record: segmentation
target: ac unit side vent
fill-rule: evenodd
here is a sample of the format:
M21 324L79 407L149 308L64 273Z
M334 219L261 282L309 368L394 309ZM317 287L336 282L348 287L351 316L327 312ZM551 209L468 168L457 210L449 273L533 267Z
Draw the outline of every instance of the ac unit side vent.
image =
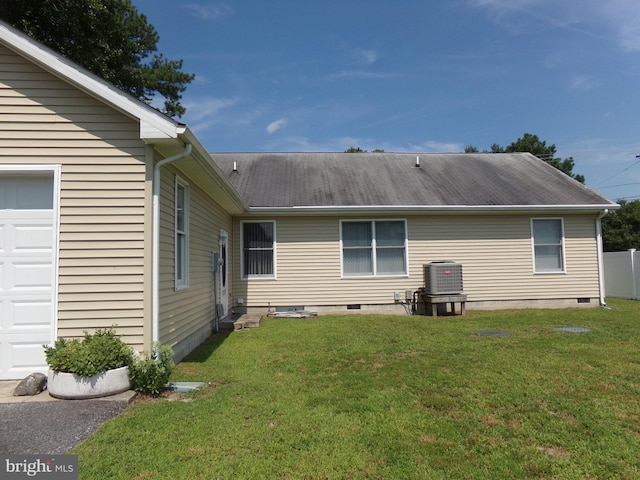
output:
M424 271L424 279L425 293L430 295L453 294L463 293L463 286L462 265L458 263L449 261L442 261L440 262L434 262L423 265Z

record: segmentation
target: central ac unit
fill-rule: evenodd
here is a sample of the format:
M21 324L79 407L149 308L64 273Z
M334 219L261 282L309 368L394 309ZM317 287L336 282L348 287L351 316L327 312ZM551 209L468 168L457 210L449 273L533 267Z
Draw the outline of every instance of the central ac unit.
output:
M462 265L458 263L450 261L438 261L423 265L424 271L424 279L425 293L429 295L458 294L463 292L463 288Z

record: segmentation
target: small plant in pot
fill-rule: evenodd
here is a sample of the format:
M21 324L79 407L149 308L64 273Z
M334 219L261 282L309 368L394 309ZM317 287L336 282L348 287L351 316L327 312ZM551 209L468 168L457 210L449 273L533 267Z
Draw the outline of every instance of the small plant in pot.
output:
M49 368L48 383L47 387L50 395L57 398L72 399L94 398L116 394L128 390L131 386L128 374L128 367L133 363L133 350L117 336L113 328L96 330L92 335L85 331L83 339L58 339L53 346L45 346L45 357Z

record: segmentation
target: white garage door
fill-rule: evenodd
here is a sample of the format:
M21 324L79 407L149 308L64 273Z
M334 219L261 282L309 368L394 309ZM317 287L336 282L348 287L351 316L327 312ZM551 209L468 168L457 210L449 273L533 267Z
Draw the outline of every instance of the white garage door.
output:
M53 173L9 174L0 171L0 379L20 379L35 371L47 371L42 345L53 341L54 316L55 247L54 186Z

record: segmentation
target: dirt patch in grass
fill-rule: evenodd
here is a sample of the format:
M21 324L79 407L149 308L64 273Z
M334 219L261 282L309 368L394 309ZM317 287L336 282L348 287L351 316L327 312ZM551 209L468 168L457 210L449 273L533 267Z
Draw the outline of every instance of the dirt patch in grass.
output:
M170 390L165 390L156 395L138 393L129 405L150 404L161 402L170 402L179 401L187 403L191 402L199 398L208 397L213 394L218 385L213 383L209 383L193 392L185 393L177 392Z
M489 415L480 418L479 422L486 426L491 427L497 427L497 426L510 428L511 429L519 429L522 425L520 421L512 419L511 420L507 420L499 418L493 415Z
M563 457L567 456L569 452L565 449L561 447L557 446L539 446L535 448L541 452L553 457Z
M145 404L156 403L164 401L179 401L184 399L185 394L166 390L156 395L144 394L137 394L130 404L133 406L141 404Z

